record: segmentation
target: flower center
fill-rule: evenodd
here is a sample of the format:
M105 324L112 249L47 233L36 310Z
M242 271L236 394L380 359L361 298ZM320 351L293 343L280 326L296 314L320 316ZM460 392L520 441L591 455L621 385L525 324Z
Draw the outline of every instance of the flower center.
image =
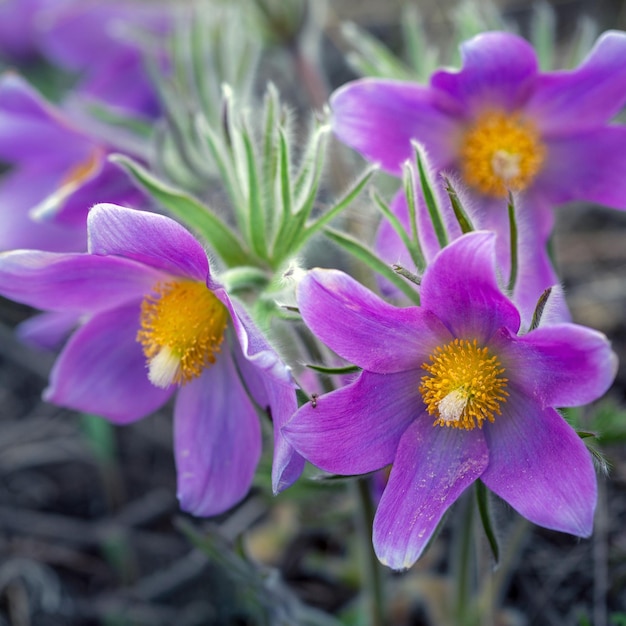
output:
M425 363L421 366L427 373L422 377L419 389L429 414L437 417L433 425L448 426L470 430L477 426L481 428L484 420L494 422L494 414L501 415L500 404L506 401L507 394L506 385L509 380L501 375L505 372L496 356L492 355L486 347L479 347L476 340L455 339L446 345L437 347L430 356L430 363Z
M496 197L505 197L508 191L523 191L531 184L543 163L546 151L534 126L529 122L520 118L518 114L508 115L501 112L491 112L482 115L466 132L461 146L461 170L466 183L483 194Z
M140 326L136 339L141 343L144 353L148 360L149 378L154 385L164 388L174 383L183 384L199 376L205 368L213 364L220 350L228 320L228 310L202 282L182 280L156 284L152 294L145 297L141 305Z

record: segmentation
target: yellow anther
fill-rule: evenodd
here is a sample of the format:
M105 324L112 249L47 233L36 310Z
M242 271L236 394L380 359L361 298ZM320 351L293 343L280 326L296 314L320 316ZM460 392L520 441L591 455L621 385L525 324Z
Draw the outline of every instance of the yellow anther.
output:
M421 379L419 390L429 414L436 417L434 425L448 426L470 430L477 426L480 428L485 420L493 422L495 414L501 415L500 405L505 402L508 395L506 388L508 379L503 376L505 372L496 356L492 355L487 347L479 347L477 340L456 339L444 346L438 346L430 356L430 362L422 364L422 368L427 372Z
M463 137L460 152L460 165L463 176L467 184L483 194L495 197L505 197L508 191L522 191L529 187L543 164L546 150L533 124L516 114L506 114L502 112L489 112L482 115L468 128Z
M205 368L215 362L216 355L220 350L228 320L228 310L203 282L184 280L157 284L152 293L144 298L141 306L140 329L137 335L148 361L148 375L152 383L160 387L166 387L173 383L183 384L199 376Z

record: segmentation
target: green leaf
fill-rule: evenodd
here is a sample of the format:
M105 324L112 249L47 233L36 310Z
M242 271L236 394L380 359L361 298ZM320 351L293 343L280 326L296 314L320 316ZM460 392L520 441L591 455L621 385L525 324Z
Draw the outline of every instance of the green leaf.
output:
M422 271L425 267L425 261L421 249L419 245L419 241L410 239L405 229L397 217L379 195L376 191L372 191L372 198L384 217L387 219L394 230L398 235L407 249L416 268Z
M352 203L355 199L362 191L378 168L376 165L371 165L364 171L350 188L346 192L342 198L307 228L296 241L295 247L298 248L309 238L324 227Z
M382 261L371 251L358 241L350 236L335 230L328 228L324 232L327 237L332 240L394 285L408 297L414 304L419 305L420 301L418 292L401 277L393 271L391 267Z
M412 141L422 193L441 249L448 244L448 239L436 198L433 183L427 171L424 152L421 146L415 142Z
M473 223L465 210L456 191L448 177L447 178L444 174L443 179L445 183L445 188L450 200L454 213L463 234L476 230L475 229Z
M199 201L182 191L168 185L157 178L140 164L126 156L117 154L109 157L111 161L120 165L156 200L169 212L191 229L203 237L228 266L245 265L250 265L250 255L246 252L238 238L221 220Z
M348 57L348 61L352 62L354 69L366 71L368 76L374 76L404 80L410 80L416 78L409 67L383 44L369 33L350 22L345 22L341 29L343 37L357 50Z
M266 224L265 214L263 209L262 198L263 194L260 184L259 175L257 167L257 160L251 136L247 129L242 125L241 136L243 142L245 153L247 172L248 205L250 243L252 248L259 257L263 259L268 259Z
M543 292L539 298L533 314L532 320L529 329L531 331L539 327L544 310L552 291L552 287L549 287Z
M313 370L325 375L343 375L356 373L360 372L362 368L354 365L350 366L340 367L333 367L335 368L311 364L306 364L306 367Z
M507 207L509 220L510 234L510 245L511 267L510 276L507 288L509 294L513 294L517 279L518 271L518 232L515 211L515 206L513 196L510 191L508 195Z
M489 495L487 489L479 479L476 483L476 496L480 518L496 564L499 562L499 544L495 532L492 519L489 508Z

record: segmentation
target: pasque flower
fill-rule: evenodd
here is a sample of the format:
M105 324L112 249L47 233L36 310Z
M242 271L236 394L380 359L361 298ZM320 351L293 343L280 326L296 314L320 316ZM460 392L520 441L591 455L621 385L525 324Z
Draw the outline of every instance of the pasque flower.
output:
M520 225L519 279L515 299L524 312L532 311L541 292L557 280L545 249L553 224L553 207L572 200L593 202L626 209L626 127L610 123L626 102L626 33L611 31L603 34L585 60L576 69L540 73L534 49L522 38L505 32L486 32L461 45L462 69L435 71L427 85L390 80L365 78L348 84L334 93L331 99L334 132L344 142L391 173L399 175L404 161L412 157L411 139L424 145L434 170L449 172L468 187L481 227L498 233L498 262L505 275L510 263L509 225L505 201L508 189L516 193ZM400 200L398 210L406 210Z
M85 2L78 0L65 0L47 12L41 29L40 42L42 53L54 63L66 69L79 74L79 81L75 88L76 93L90 100L111 106L123 113L152 118L159 114L161 109L156 88L150 79L148 68L148 56L159 67L165 59L165 47L162 43L164 36L171 32L175 17L175 10L172 4L164 2L140 3L118 0L106 2Z
M0 77L0 160L12 167L0 180L0 251L15 248L34 248L52 251L83 251L86 247L86 221L89 207L100 201L114 202L139 207L145 203L145 198L121 169L106 160L111 151L124 149L115 145L113 135L106 142L87 128L74 124L62 110L46 102L34 88L16 74L8 72Z
M554 407L582 405L605 393L616 373L616 358L603 334L568 322L538 328L519 336L520 316L515 306L499 291L496 274L495 233L480 230L462 236L441 251L425 271L420 287L421 307L394 308L339 270L310 270L297 287L298 305L305 322L320 339L341 356L363 369L354 382L304 405L284 427L285 436L304 457L326 471L346 475L369 473L392 464L389 480L380 501L374 521L373 542L379 559L394 569L408 568L419 557L446 510L477 479L534 523L579 536L591 535L596 498L596 480L591 456L581 439Z
M207 256L200 243L180 225L165 216L103 204L92 208L88 220L89 253L56 253L37 251L13 251L0 255L0 294L46 311L80 315L82 321L63 348L53 368L45 395L47 401L77 410L96 413L122 425L149 415L176 393L174 408L174 433L180 507L197 515L211 515L224 511L245 496L251 484L261 450L261 432L255 404L270 411L276 428L273 475L273 486L278 491L294 481L304 462L280 436L280 427L296 408L295 392L288 370L254 325L239 302L232 300L210 271Z

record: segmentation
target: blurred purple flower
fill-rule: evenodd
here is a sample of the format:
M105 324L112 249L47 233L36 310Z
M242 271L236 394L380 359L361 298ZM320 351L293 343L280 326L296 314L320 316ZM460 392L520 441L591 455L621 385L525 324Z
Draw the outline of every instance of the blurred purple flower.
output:
M1 0L0 5L0 55L9 61L17 63L26 63L36 58L39 53L39 36L42 17L46 10L68 0Z
M261 451L261 430L255 404L270 411L275 427L273 486L277 492L295 481L305 462L281 436L280 428L296 409L295 391L289 372L237 301L233 300L211 274L206 254L201 244L179 224L164 216L105 204L94 207L88 216L89 253L55 253L23 250L0 254L0 294L42 310L82 316L82 321L61 352L52 371L45 397L48 401L77 410L96 413L118 424L132 423L159 408L176 392L174 411L174 433L180 507L197 515L213 515L226 510L245 496L251 484Z
M396 309L348 276L336 270L312 270L298 286L298 307L308 327L337 354L364 369L354 383L317 398L316 407L306 403L283 428L286 437L305 458L326 471L348 475L369 473L393 463L374 521L373 542L380 560L395 569L409 568L419 557L446 510L477 478L529 520L545 527L582 536L591 535L597 488L592 458L581 439L553 407L580 405L596 399L609 388L618 364L605 336L569 322L540 328L519 336L520 318L517 309L499 290L496 278L495 234L479 231L462 236L444 249L426 270L420 287L422 306Z
M0 77L0 160L12 166L0 179L0 219L2 223L0 234L0 251L15 248L33 248L54 251L81 251L86 249L86 224L88 209L97 202L105 201L137 206L145 204L145 198L121 169L107 161L108 154L115 150L112 145L75 126L61 110L49 104L24 80L14 73L7 73Z
M611 31L603 34L581 66L571 71L539 72L535 51L524 39L510 33L492 32L479 35L461 45L463 66L459 71L441 70L432 75L429 85L365 78L341 87L331 98L334 131L341 140L394 175L400 175L403 161L412 158L411 140L416 140L424 146L436 171L447 171L467 185L481 227L497 232L498 263L506 276L510 268L509 229L505 198L508 188L516 192L520 219L520 277L514 299L523 312L532 311L542 291L557 281L545 248L553 226L552 207L573 200L594 202L622 209L626 208L626 128L609 123L626 102L626 33Z
M45 28L41 40L42 53L54 63L70 71L80 73L80 79L76 92L90 100L100 101L125 113L149 117L156 117L161 110L156 89L150 79L146 63L146 55L152 55L157 67L165 68L165 47L161 42L173 25L174 11L172 3L143 3L123 1L104 2L96 1L73 0L60 5L46 15Z

